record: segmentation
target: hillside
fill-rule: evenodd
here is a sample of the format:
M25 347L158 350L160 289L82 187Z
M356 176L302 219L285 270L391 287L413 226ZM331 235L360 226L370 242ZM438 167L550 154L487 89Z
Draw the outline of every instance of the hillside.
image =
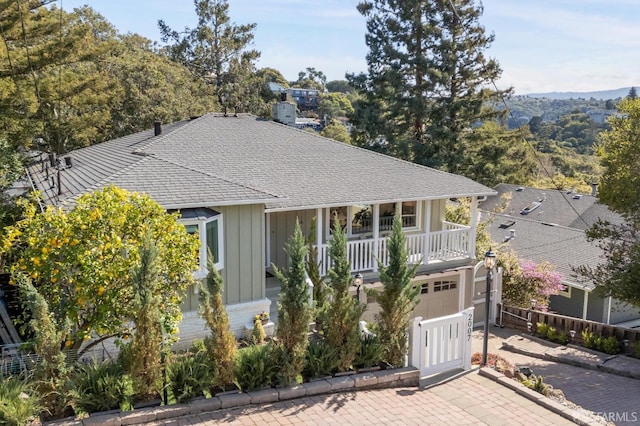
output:
M624 98L628 94L631 87L625 87L617 89L601 91L585 92L560 92L538 93L525 94L524 96L534 98L543 98L559 100L578 99L582 99L587 100L593 98L599 100L618 99Z

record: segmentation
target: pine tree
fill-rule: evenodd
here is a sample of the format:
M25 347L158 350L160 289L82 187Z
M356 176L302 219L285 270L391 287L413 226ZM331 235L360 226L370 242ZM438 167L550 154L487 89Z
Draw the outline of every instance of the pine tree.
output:
M201 306L200 310L201 314L211 331L211 335L205 341L210 359L216 370L215 386L222 389L232 383L234 378L234 369L237 347L236 339L230 329L228 315L222 300L223 282L221 276L215 267L213 256L209 252L207 263L208 273L205 284L201 289L199 298Z
M367 0L360 3L358 9L367 20L366 42L370 50L367 56L368 74L349 75L347 80L362 92L362 98L356 102L352 121L356 127L354 134L357 145L374 146L390 154L421 164L455 173L465 150L465 134L477 121L494 119L498 114L490 104L508 92L494 92L486 87L499 77L501 71L496 61L486 59L483 52L493 42L493 36L487 36L478 21L483 8L472 0L431 0L414 1Z
M153 243L151 235L147 233L144 237L140 250L140 263L135 268L133 272L134 308L132 318L135 328L135 332L131 347L131 364L129 368L134 384L134 391L138 398L142 400L152 399L158 395L161 388L161 375L162 371L161 360L162 338L163 340L161 301L157 294L160 277L157 262L159 250Z
M308 343L308 329L312 314L312 310L309 304L309 289L306 281L305 260L307 250L304 237L298 220L294 232L286 246L286 250L289 260L289 267L287 271L281 271L273 264L275 275L281 284L281 301L278 306L278 322L276 334L278 342L275 352L278 360L279 372L278 385L287 385L296 381L303 369L305 353Z
M388 240L387 248L389 252L389 265L385 267L383 263L378 260L378 265L380 273L380 279L383 285L383 291L368 290L377 300L380 306L380 311L375 317L380 331L379 335L381 343L385 350L385 361L393 366L402 366L407 349L407 332L409 325L409 315L417 305L421 287L413 285L412 280L415 276L419 263L409 267L406 246L406 238L403 233L400 214L396 213L392 227L392 233Z
M333 233L333 237L329 244L329 251L333 266L329 271L330 282L332 293L332 301L326 308L326 319L327 323L324 328L327 344L337 350L338 360L337 367L339 371L345 371L351 367L359 349L358 332L358 324L361 316L366 307L348 293L353 280L351 273L350 264L347 254L347 238L336 217Z
M627 96L627 98L632 99L630 100L635 100L637 97L637 92L635 87L631 87Z
M261 86L255 82L260 80L255 73L255 61L261 56L258 51L250 48L254 35L255 24L236 25L230 22L228 11L229 7L227 0L193 0L199 24L194 28L186 28L181 32L173 30L162 20L157 21L164 41L174 43L165 48L166 53L174 60L186 65L194 74L212 86L215 97L223 110L249 111L261 110L260 95Z

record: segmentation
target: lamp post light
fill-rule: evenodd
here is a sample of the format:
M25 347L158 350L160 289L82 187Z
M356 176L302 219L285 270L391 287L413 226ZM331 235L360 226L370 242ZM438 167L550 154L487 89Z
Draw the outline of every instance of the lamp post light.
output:
M356 296L359 303L360 301L360 291L361 287L363 284L363 275L359 272L354 275L353 285L356 286Z
M490 249L485 253L484 260L484 265L487 271L486 281L485 304L485 318L483 342L482 366L487 366L488 348L489 317L490 315L490 303L491 287L493 276L493 270L496 264L496 254Z
M575 330L571 330L569 331L571 343L573 344L576 333L576 331Z

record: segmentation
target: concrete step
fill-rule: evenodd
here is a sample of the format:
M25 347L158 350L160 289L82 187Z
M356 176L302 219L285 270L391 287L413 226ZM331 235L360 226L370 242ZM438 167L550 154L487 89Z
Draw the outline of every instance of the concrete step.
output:
M442 384L461 376L464 375L473 370L465 370L461 368L454 369L439 373L429 376L423 377L419 379L419 389L425 389Z

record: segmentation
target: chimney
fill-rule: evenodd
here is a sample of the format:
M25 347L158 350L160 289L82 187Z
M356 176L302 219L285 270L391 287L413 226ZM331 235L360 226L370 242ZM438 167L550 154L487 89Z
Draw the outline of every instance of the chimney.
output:
M162 122L160 121L154 121L154 136L158 136L161 135L162 131Z
M68 156L66 156L64 157L65 167L67 168L71 168L72 166L72 157Z
M592 183L591 186L592 186L592 190L591 195L594 197L598 196L597 195L597 191L598 183Z

